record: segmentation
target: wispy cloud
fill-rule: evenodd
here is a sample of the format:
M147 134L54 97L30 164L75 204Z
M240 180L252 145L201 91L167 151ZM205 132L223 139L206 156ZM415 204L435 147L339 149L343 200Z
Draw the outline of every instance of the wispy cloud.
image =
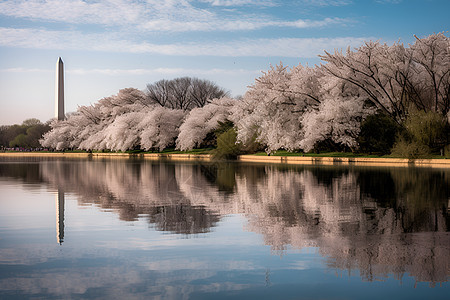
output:
M124 28L146 32L224 31L253 30L269 27L280 27L311 28L348 23L347 19L333 18L327 18L320 20L299 19L292 21L279 20L268 15L263 16L243 11L233 14L217 14L214 9L200 8L193 5L193 1L165 1L149 0L145 2L117 0L112 1L88 2L77 0L52 1L28 0L7 0L0 3L0 14L11 17L31 19L36 21L57 22L72 24L91 24ZM238 0L214 0L208 1L204 0L212 6L275 5L274 1Z
M274 24L274 26L283 26L287 27L304 28L319 27L323 27L332 25L343 24L350 22L350 21L346 19L336 18L326 18L322 20L299 20L288 22L281 22L277 24Z
M398 4L402 2L402 0L374 0L377 2L383 4Z
M342 6L351 4L353 2L350 0L300 0L304 5L317 6Z
M143 41L128 40L113 34L83 34L79 32L53 31L38 29L26 29L0 28L0 46L42 49L75 50L86 50L127 53L149 53L165 55L196 56L213 56L236 57L249 56L270 57L270 56L311 58L323 53L323 50L332 50L336 48L357 47L367 40L375 40L375 38L367 37L308 38L245 39L233 40L225 42L155 44Z
M97 74L113 76L132 75L152 75L156 74L163 75L177 75L181 74L188 75L193 75L197 76L202 75L225 75L248 74L259 74L260 70L231 69L197 69L175 68L156 68L154 69L78 69L66 70L70 74L82 75L93 74Z
M200 0L200 2L208 3L214 6L223 6L227 7L236 6L276 6L277 4L275 1L271 0Z
M284 1L280 0L199 0L205 3L209 3L214 6L264 6L270 7L271 6L278 6ZM340 6L352 4L352 0L297 0L296 2L303 5L312 6ZM400 0L379 0L382 1L402 1Z
M262 72L259 70L233 69L222 69L218 68L208 69L173 68L136 69L108 69L110 68L102 69L86 69L84 68L70 69L65 70L67 74L80 75L90 75L94 74L110 76L146 75L156 75L154 74L163 75L192 75L196 76L219 75L255 74L256 75ZM53 73L54 69L25 68L19 67L21 68L12 68L0 69L0 73Z
M315 28L333 25L346 24L352 22L346 19L336 18L327 18L320 20L316 20L300 19L293 21L265 20L247 18L249 19L229 20L221 20L219 19L211 22L193 21L184 21L162 20L149 21L139 25L140 28L151 31L169 31L176 32L199 31L228 31L251 30L257 30L269 27L279 27L302 28Z
M12 17L22 18L26 18L34 20L39 20L74 23L103 24L108 25L136 23L143 15L144 4L131 1L130 2L121 0L114 1L88 2L77 0L64 0L60 1L54 0L7 0L0 3L0 14Z
M14 68L0 69L0 72L3 73L43 73L54 72L54 70L47 69L31 68L24 68L18 67L20 68Z

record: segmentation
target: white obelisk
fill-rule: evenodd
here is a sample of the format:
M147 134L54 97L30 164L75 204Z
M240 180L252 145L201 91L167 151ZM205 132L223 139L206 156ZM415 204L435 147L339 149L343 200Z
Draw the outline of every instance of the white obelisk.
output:
M65 118L64 107L64 66L61 57L59 57L56 66L56 74L55 95L55 117L59 120L64 120Z

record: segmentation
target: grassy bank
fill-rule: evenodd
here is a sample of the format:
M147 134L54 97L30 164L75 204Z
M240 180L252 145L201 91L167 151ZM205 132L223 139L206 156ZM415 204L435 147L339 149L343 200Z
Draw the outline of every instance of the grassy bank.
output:
M129 154L133 155L158 154L181 154L204 155L209 155L214 152L214 148L209 148L195 149L188 151L180 151L173 148L169 148L160 152L158 151L150 151L132 150L123 152L121 151L93 151L77 150L55 151L10 151L0 152L1 153L56 153L95 154ZM291 157L314 157L323 158L327 157L334 158L377 158L390 159L394 158L399 159L407 159L403 157L392 155L378 155L362 153L342 152L305 153L301 152L289 152L285 150L280 150L274 152L269 155L265 152L259 152L251 154L246 154L246 156L258 156ZM438 155L430 155L419 159L446 159L446 157Z

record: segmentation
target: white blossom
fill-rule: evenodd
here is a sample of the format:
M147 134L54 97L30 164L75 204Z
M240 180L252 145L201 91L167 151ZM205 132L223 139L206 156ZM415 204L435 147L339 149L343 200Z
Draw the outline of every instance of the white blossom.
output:
M235 104L236 100L225 97L220 99L215 99L203 107L195 108L190 112L181 126L177 141L176 140L177 149L183 150L190 150L199 146L208 134L218 128L221 122L224 122L230 118L231 110Z
M161 151L166 148L173 145L179 133L181 125L186 114L182 110L176 109L171 109L157 106L145 115L140 121L137 127L141 130L139 135L141 143L141 147L145 150L156 148Z

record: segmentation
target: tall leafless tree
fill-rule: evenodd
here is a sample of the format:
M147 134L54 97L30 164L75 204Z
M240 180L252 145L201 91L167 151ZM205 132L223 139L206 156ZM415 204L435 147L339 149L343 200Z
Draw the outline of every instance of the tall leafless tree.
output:
M170 80L163 79L152 84L147 85L146 93L149 101L164 107L175 109L181 109L185 111L190 110L196 107L202 107L207 104L210 100L217 98L221 98L230 94L222 88L218 86L212 81L188 77L181 77Z

